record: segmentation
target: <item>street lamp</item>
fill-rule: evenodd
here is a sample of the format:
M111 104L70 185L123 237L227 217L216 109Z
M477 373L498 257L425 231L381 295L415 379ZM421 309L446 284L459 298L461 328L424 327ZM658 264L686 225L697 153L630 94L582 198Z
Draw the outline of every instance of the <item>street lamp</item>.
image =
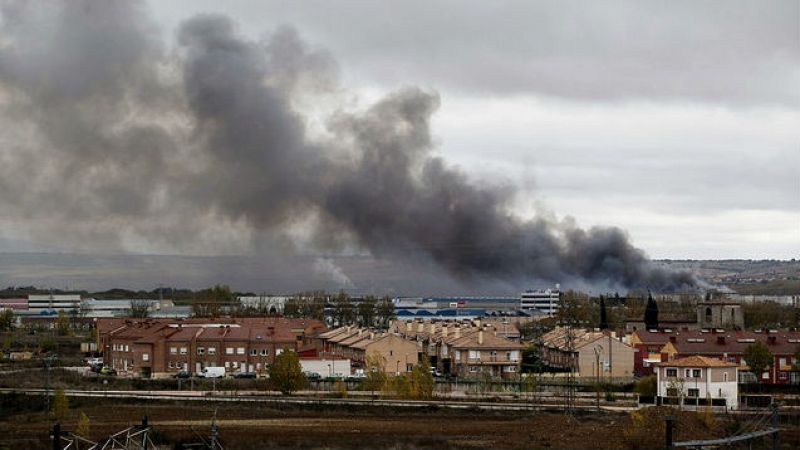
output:
M600 407L600 386L599 382L600 378L600 354L602 353L603 349L602 345L598 345L594 347L594 352L596 356L596 406L599 411Z

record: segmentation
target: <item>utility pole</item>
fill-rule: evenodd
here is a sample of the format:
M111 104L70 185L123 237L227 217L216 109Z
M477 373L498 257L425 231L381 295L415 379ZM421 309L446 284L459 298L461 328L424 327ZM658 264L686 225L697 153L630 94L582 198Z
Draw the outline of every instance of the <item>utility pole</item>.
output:
M218 429L216 423L216 414L217 412L215 408L214 414L212 418L211 430L210 445L210 450L217 450Z
M594 347L594 351L596 358L596 388L595 386L596 394L596 407L599 412L600 408L600 355L602 351L602 346L598 345Z

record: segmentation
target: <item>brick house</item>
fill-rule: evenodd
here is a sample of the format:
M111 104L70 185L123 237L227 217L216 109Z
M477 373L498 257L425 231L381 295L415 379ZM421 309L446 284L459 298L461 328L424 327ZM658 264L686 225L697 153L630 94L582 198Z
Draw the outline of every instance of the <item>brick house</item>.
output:
M194 319L179 321L168 319L157 320L149 319L120 321L116 319L98 319L98 338L105 362L122 374L147 377L166 377L183 370L197 373L206 367L225 367L227 373L246 372L264 374L276 355L286 349L300 352L313 343L314 337L325 329L321 321L302 319L268 318L224 318L220 319Z
M740 381L744 381L745 377L749 376L749 369L743 357L746 348L759 341L766 345L773 357L773 362L770 368L762 374L754 374L763 382L771 384L800 384L800 370L796 370L795 355L800 348L800 331L766 330L752 331L712 329L694 331L638 331L633 333L629 340L636 350L634 361L635 373L640 376L652 374L654 364L694 355L703 356L737 364Z

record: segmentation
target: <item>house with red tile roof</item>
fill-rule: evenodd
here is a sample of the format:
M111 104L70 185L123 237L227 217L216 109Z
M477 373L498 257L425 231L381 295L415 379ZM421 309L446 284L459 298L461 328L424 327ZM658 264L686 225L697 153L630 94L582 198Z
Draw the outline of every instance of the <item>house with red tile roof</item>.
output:
M731 409L736 409L738 402L737 364L710 357L700 356L690 356L666 362L655 363L653 367L657 377L657 404L676 404L700 407L710 406Z

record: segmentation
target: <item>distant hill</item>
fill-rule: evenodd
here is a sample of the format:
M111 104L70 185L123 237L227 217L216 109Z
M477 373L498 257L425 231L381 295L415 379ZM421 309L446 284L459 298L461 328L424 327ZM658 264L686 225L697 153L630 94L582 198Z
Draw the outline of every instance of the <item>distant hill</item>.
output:
M800 294L800 260L793 259L788 261L783 260L663 260L657 261L671 268L686 270L690 270L700 278L713 284L725 285L737 292L744 294L769 295L787 295Z

